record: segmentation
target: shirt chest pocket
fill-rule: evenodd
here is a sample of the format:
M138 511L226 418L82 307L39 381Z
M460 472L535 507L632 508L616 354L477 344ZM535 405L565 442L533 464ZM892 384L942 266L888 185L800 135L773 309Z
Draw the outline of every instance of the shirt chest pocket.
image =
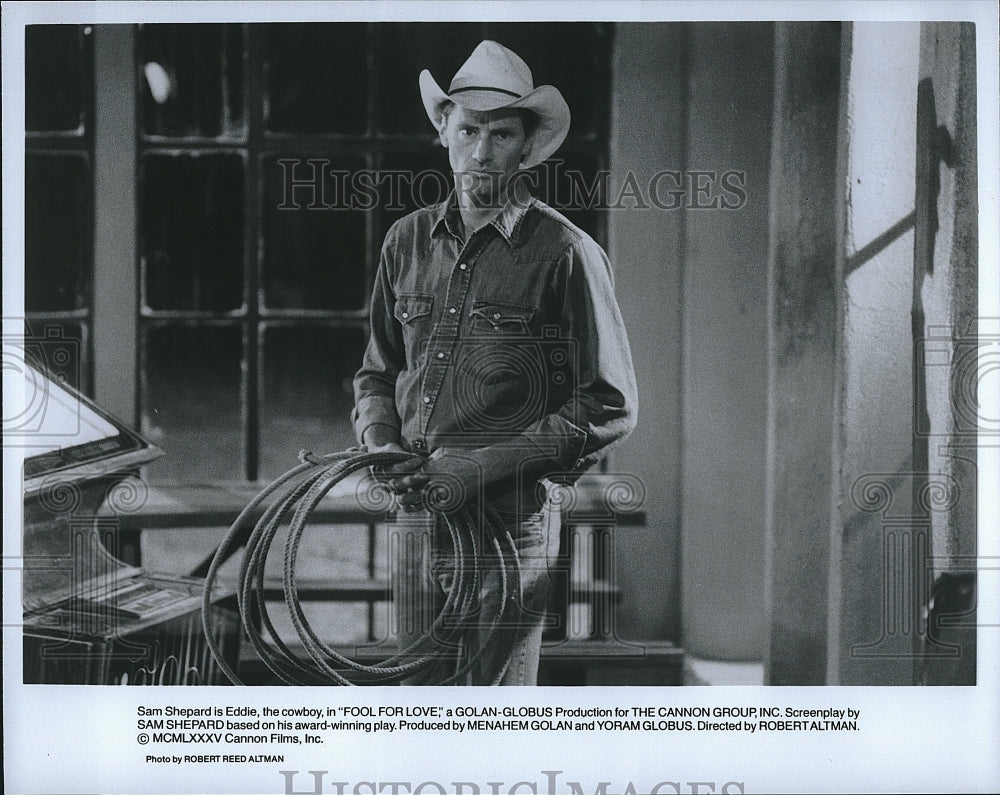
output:
M535 312L534 308L508 303L480 301L474 303L470 314L471 328L471 335L496 338L510 336L524 337L530 335Z
M394 316L402 328L407 360L411 363L416 362L430 334L431 319L433 307L433 296L426 294L399 294L394 305Z

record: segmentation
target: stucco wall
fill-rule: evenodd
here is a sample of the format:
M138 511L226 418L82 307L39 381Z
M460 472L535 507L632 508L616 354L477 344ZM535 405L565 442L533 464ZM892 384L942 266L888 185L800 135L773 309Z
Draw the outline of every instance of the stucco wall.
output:
M845 85L846 111L842 122L843 150L843 268L840 422L840 530L835 527L833 576L834 604L831 620L839 636L831 655L830 679L839 683L906 684L912 679L914 662L910 657L916 628L912 611L913 586L904 588L900 577L908 568L915 528L911 518L913 393L911 314L913 273L916 112L920 35L920 23L854 23L848 48L849 73Z
M835 23L779 23L775 30L775 105L772 155L768 317L769 321L766 574L769 633L764 680L771 684L808 685L825 683L829 610L828 596L833 459L838 286L836 276L837 250L836 234L838 125L841 81L840 64L842 26Z
M914 211L915 118L920 32L919 23L855 23L853 29L846 123L847 151L845 234L845 262L843 354L844 360L842 477L845 494L858 478L869 473L900 471L910 456L912 413L910 316L913 250L912 228L873 255L864 254L866 247Z
M936 204L938 227L934 242L932 271L924 276L921 295L927 329L928 471L940 474L958 493L954 510L932 512L934 572L968 569L968 557L976 553L975 431L979 412L975 395L977 291L977 161L976 154L975 29L972 24L941 23L922 25L920 79L928 80L933 95L937 125L946 129L951 163L939 164L940 193Z
M842 347L840 522L835 528L834 591L831 681L843 684L910 684L926 680L927 655L936 653L923 617L935 571L961 567L961 556L975 553L975 458L968 426L963 436L960 403L969 396L956 394L955 385L965 379L975 307L975 127L972 29L954 24L853 24L844 134L844 269ZM935 674L938 681L958 684L974 677L974 646L968 644L963 655ZM942 160L921 168L920 134L933 141ZM924 115L923 133L918 134L919 115Z

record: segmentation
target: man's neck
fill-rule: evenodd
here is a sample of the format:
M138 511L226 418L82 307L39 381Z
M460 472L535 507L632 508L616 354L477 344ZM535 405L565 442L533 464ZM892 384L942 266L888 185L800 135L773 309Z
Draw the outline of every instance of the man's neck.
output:
M460 203L459 212L463 227L463 237L467 240L474 234L495 219L501 212L503 208L490 206L485 207L463 206Z
M506 203L496 199L477 203L468 192L456 191L459 214L463 227L463 237L466 241L474 234L497 218L505 209ZM530 193L521 182L512 183L512 195L506 198L522 205L526 204L531 198ZM500 195L507 196L507 186Z

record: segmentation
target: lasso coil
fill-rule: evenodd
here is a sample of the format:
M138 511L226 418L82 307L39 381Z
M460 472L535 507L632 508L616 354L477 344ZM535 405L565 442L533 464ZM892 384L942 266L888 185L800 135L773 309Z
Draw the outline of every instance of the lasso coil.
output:
M317 457L303 451L301 464L273 481L251 501L232 524L214 556L206 578L203 597L202 622L208 644L220 668L233 684L244 684L224 658L210 626L213 587L219 571L250 517L266 505L250 534L238 575L237 604L249 641L266 666L287 685L388 685L408 681L443 685L460 683L483 654L491 653L498 627L516 622L517 596L520 591L520 571L514 538L488 505L478 514L466 507L445 515L456 562L454 580L443 607L427 631L418 640L383 661L364 665L338 652L318 637L302 610L295 579L296 555L311 514L329 491L348 476L367 467L384 467L413 459L407 453L346 451ZM276 533L291 513L285 546L283 588L286 607L308 658L300 657L278 636L264 598L264 575L266 560ZM481 625L479 594L486 563L495 566L500 574L502 607L486 628ZM469 632L481 633L485 628L487 637L470 652L466 637Z

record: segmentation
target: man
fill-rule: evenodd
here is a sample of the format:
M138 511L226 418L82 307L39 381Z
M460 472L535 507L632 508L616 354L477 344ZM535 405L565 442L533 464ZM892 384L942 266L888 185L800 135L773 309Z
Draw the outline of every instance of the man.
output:
M569 132L570 112L557 88L534 85L527 65L513 52L493 41L483 41L456 74L446 94L425 69L419 79L423 104L448 153L455 186L445 203L411 213L391 227L384 242L371 304L371 338L355 384L355 428L360 442L371 450L410 451L421 456L384 473L404 510L416 512L410 525L431 535L429 562L413 543L393 583L418 581L416 592L398 587L394 596L404 645L428 628L427 598L438 606L452 583L456 565L442 517L426 510L442 492L450 505L492 506L514 538L522 568L517 620L500 631L498 650L483 654L467 680L469 684L535 684L549 581L548 569L558 551L560 515L552 493L554 479L572 479L635 428L636 390L629 349L605 252L586 234L526 192L523 171L551 157ZM478 613L483 635L500 609L501 573L492 570L486 575ZM424 581L427 563L437 582Z

